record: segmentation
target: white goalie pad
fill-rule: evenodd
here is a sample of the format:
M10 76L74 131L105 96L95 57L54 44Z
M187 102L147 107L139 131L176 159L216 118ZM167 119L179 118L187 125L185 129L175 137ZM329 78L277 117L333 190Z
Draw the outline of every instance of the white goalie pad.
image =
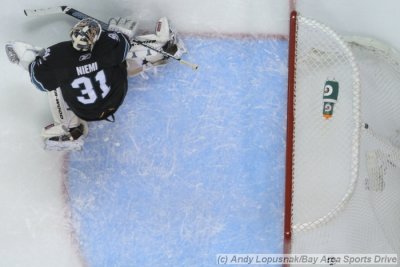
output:
M73 113L65 102L62 95L61 88L56 88L58 89L48 92L50 108L54 122L51 124L43 128L41 135L44 142L44 149L47 150L66 151L81 150L84 144L84 140L88 133L88 127L87 122L83 121ZM73 136L73 135L75 136L75 141Z
M187 53L187 50L185 45L181 38L179 36L175 35L175 39L174 43L176 44L177 48L177 50L174 55L177 58L181 58L183 54Z
M44 149L50 151L77 151L82 150L84 145L85 139L87 137L88 133L88 125L86 121L81 121L81 125L83 126L83 133L78 139L74 140L67 140L63 141L51 140L51 137L43 137L43 141ZM52 131L55 132L59 131L59 133L64 132L65 135L68 135L68 130L64 128L62 128L62 125L56 125L52 124L46 127L48 131Z
M161 50L177 58L181 58L183 54L187 52L187 50L181 38L177 35L176 31L171 28L167 18L163 17L156 24L155 34L150 34L138 36L135 39L142 42L155 49L153 50L145 46L138 44L132 46L127 56L127 61L130 60L130 66L141 66L143 67L140 72L136 71L136 74L141 73L154 67L164 65L167 63L168 57L156 51L157 50Z
M84 144L85 138L86 137L82 136L76 140L70 141L55 141L47 139L44 139L44 149L50 151L77 151L82 150Z
M48 95L49 104L51 113L55 124L59 124L63 125L67 129L71 128L76 127L79 125L81 120L71 111L64 99L60 88L56 88L58 89L51 91L47 93Z
M126 60L128 64L128 75L132 76L140 74L146 78L145 72L151 70L156 71L157 67L163 66L168 63L168 58L161 54L155 51L140 45L136 45L131 48L128 54ZM175 54L170 54L179 59L181 58L183 54L187 52L186 48L183 42L180 38L175 36L175 43L172 45L176 45ZM162 49L163 46L159 45L157 46L153 44L149 44L153 47L157 49ZM131 66L135 66L134 70L132 70Z
M144 41L154 41L160 43L164 43L164 44L172 39L173 39L175 32L171 27L169 22L167 18L166 17L162 17L157 21L154 34L150 34L139 36L136 37L137 40Z

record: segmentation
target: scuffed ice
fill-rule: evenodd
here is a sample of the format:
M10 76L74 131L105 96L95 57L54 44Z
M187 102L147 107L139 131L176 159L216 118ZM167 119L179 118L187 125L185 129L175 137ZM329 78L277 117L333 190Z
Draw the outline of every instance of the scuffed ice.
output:
M186 59L201 66L196 72L174 61L154 74L149 71L147 80L136 77L130 79L127 99L117 114L115 123L102 122L90 124L90 132L83 152L74 153L70 155L69 187L74 224L77 228L83 254L90 266L214 266L217 253L282 253L282 227L286 101L287 44L286 40L185 37L185 41L190 51Z

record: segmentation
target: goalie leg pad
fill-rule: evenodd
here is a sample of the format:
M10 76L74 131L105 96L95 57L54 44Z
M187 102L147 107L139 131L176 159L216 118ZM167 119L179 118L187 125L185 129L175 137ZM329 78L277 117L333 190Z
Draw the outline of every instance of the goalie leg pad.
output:
M51 112L53 117L54 123L43 128L41 136L42 136L44 144L44 149L47 150L66 151L81 150L84 144L84 140L88 133L88 127L87 122L83 121L73 113L65 102L62 95L61 89L57 88L56 90L48 92L49 103Z
M166 17L162 17L164 18L161 18L157 21L154 34L149 34L140 36L136 36L137 40L144 41L152 41L160 43L164 43L164 44L169 41L173 38L174 33L170 27L168 19Z
M79 139L71 141L54 141L49 139L45 139L44 142L44 149L50 151L77 151L82 150L84 144L84 140L83 136L79 138Z
M63 135L68 133L70 128L74 128L80 125L82 121L70 110L68 106L65 102L62 95L60 88L56 88L58 89L48 92L49 103L51 112L55 124L45 127L42 131L42 137L47 138Z
M135 37L137 40L141 41L154 48L160 50L162 50L172 55L177 58L181 58L182 55L187 52L187 51L183 42L177 35L177 34L171 27L169 23L167 18L163 17L158 21L156 25L155 34L149 34ZM139 44L137 44L132 46L128 54L127 59L131 59L137 62L137 64L144 65L148 63L152 66L165 65L167 58L163 55L153 50ZM146 66L143 67L146 69Z
M63 135L59 134L58 136L48 137L43 138L44 150L60 151L71 151L82 150L86 137L88 133L88 126L86 121L82 121L80 126L74 128L69 130ZM59 126L50 125L49 128L55 128ZM63 128L60 132L63 130L66 131Z
M53 124L55 123L48 125L42 129L42 131L41 135L44 139L49 138L65 135L69 133L69 132L68 128L67 128L61 124Z

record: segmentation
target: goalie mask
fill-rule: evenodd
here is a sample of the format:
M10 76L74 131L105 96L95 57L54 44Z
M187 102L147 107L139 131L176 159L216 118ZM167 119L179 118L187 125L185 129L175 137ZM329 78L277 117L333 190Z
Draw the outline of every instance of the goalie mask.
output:
M93 49L95 42L99 39L101 32L101 25L97 21L93 19L88 18L80 21L71 29L70 34L72 41L73 46L76 50L81 51L90 51Z

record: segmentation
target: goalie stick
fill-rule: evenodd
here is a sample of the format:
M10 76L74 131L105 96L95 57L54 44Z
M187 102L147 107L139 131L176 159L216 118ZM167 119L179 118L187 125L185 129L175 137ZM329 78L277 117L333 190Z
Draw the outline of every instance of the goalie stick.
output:
M75 9L67 6L57 6L59 7L54 7L38 9L25 9L24 12L26 16L37 16L63 13L73 17L80 20L82 19L89 18L95 19L100 24L102 28L107 29L109 25L106 23L90 16ZM153 47L139 40L131 39L131 43L141 45L165 56L165 57L174 59L181 63L190 67L194 70L198 70L198 65L181 59L177 57L164 51Z

